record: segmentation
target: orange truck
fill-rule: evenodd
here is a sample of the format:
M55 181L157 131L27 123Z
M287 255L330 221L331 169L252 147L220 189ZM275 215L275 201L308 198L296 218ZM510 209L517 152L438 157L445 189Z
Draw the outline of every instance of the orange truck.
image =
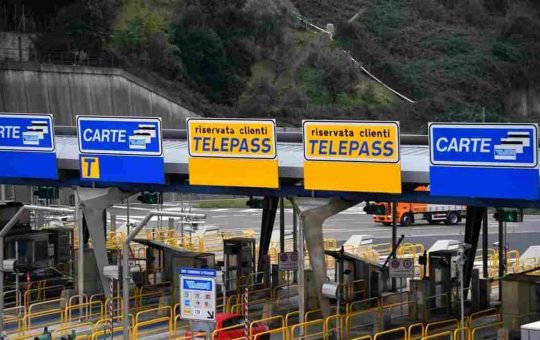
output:
M454 225L460 222L465 215L466 206L460 205L444 205L420 203L405 203L401 202L397 204L397 223L403 226L409 226L420 220L425 220L430 224L436 224L443 222L448 225ZM375 203L371 206L381 207L378 210L379 214L373 214L373 221L377 223L381 223L388 226L392 224L392 203ZM415 189L415 191L429 191L429 187L421 186ZM380 213L382 207L384 207L384 214Z

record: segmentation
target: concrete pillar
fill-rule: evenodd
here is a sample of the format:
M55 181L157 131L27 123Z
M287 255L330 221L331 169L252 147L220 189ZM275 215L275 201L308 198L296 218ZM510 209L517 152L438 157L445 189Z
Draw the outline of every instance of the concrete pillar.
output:
M122 192L116 188L99 189L76 187L75 189L79 197L84 218L87 224L89 235L92 240L93 249L104 293L108 298L109 292L108 280L103 274L103 268L109 264L107 258L105 233L106 225L103 217L106 209L112 205L120 202L132 194ZM83 240L80 240L80 246L83 246Z
M326 282L327 270L325 263L324 247L323 240L323 222L330 217L359 203L355 201L346 201L339 198L324 199L298 198L292 202L300 213L305 241L309 256L315 283L317 289L318 299L323 318L330 316L330 300L322 295L322 285ZM299 282L302 291L302 286L303 282ZM298 251L303 251L299 248Z

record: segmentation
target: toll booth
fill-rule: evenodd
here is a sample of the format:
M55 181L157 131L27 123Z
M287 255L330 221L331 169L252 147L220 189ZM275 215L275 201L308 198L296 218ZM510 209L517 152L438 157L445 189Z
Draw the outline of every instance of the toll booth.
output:
M445 249L433 251L429 253L429 276L422 279L417 279L411 280L411 291L417 303L418 319L426 322L434 320L447 318L453 315L458 315L458 310L453 310L453 306L457 303L454 299L459 299L459 291L460 287L459 276L459 269L457 265L458 250L454 249ZM489 279L480 278L479 272L476 268L472 273L471 278L471 286L470 293L471 301L466 303L466 309L472 312L486 309L490 307L490 288ZM454 290L456 294L451 294Z
M457 250L444 250L430 251L428 259L429 263L429 276L422 279L415 279L411 280L411 292L415 298L417 305L417 319L426 322L433 320L443 319L451 314L451 294L453 287L457 287L459 284L457 277L458 273L456 264Z
M53 267L65 272L69 272L73 264L72 230L56 228L55 229L33 230L22 226L20 227L15 227L8 235L5 239L5 258L18 258L18 263L32 268L36 268ZM18 251L16 255L16 247Z
M529 323L540 319L540 278L536 275L529 275L525 273L507 274L501 281L502 297L503 320L510 333L510 339L520 339L520 325Z
M210 268L214 269L216 265L215 260L215 255L211 253L192 252L173 247L165 243L153 240L141 239L136 239L133 241L147 247L144 259L136 258L145 264L140 273L134 273L133 278L138 285L142 285L145 281L149 279L149 274L152 274L154 282L149 283L167 282L171 282L171 286L173 290L173 296L178 296L179 282L179 267L206 268Z
M51 267L64 272L72 272L73 266L73 229L64 227L55 227L36 230L31 228L30 219L30 214L24 212L19 218L18 223L14 225L5 238L4 243L4 258L17 259L18 267L28 270ZM0 204L0 225L4 226L20 208L23 204L15 203Z
M236 237L236 238L225 239L224 242L223 268L225 289L228 294L236 291L242 285L255 279L256 263L256 240L253 238ZM247 280L246 282L242 282L242 280Z
M327 287L334 286L334 290L337 294L338 283L345 287L342 293L343 300L347 302L381 296L382 293L389 290L390 284L388 272L382 265L377 262L366 259L344 251L326 250L324 254L335 259L336 265L333 280ZM329 297L334 294L330 293Z
M429 276L433 283L431 289L430 296L437 296L448 295L451 293L452 287L457 285L459 282L457 279L458 269L456 265L457 250L439 250L437 251L433 251L429 253ZM434 299L438 301L440 300Z

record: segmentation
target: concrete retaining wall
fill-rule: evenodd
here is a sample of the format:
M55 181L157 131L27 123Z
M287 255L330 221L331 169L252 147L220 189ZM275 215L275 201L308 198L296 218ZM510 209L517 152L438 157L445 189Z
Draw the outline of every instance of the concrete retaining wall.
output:
M0 112L24 112L53 113L56 125L75 125L75 115L152 116L158 116L162 118L163 128L184 128L186 117L197 115L180 105L177 101L138 78L120 69L77 66L50 65L27 63L3 62L0 66Z

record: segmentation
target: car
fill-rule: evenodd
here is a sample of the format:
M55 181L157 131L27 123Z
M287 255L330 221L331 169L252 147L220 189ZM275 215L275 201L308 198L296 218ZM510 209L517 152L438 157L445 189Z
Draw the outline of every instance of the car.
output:
M63 289L72 289L74 286L72 277L66 275L54 268L50 267L44 267L42 268L35 268L30 271L21 271L18 273L19 277L19 289L23 295L26 290L37 288L39 282L45 281L45 287L51 287L51 289L44 289L46 299L47 298L59 297ZM15 289L15 273L5 273L5 286L9 289Z
M229 313L216 313L215 329L218 330L213 339L218 340L230 340L244 337L245 327L245 318L243 314ZM270 329L265 324L257 323L252 326L252 336L268 331ZM269 334L264 334L258 339L265 340L269 340L270 338ZM191 338L191 332L187 331L185 336L186 340ZM198 339L197 333L195 333L192 339ZM204 336L200 337L204 339Z

